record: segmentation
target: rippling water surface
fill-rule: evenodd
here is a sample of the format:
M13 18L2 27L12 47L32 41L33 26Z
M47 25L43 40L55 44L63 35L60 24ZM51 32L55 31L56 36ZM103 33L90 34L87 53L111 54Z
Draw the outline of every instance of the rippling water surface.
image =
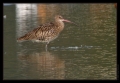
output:
M37 80L44 79L81 79L79 80L86 79L84 80L93 79L117 79L116 68L116 33L117 27L116 16L116 8L115 8L113 3L109 4L84 4L80 3L82 4L21 4L5 5L3 6L4 10L4 15L6 15L6 18L3 18L4 22L4 57L3 61L4 65L4 69L3 78L6 79L39 79ZM33 29L39 25L54 20L54 16L59 14L63 16L64 18L76 23L78 26L69 23L65 23L65 27L58 37L58 38L51 42L48 46L48 51L45 51L45 44L43 43L38 43L30 41L21 42L17 42L16 39L17 38L23 35L29 31Z

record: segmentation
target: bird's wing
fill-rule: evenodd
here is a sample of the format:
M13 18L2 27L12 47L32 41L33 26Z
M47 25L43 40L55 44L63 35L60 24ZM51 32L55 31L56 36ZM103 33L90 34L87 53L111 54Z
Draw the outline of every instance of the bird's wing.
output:
M51 23L53 22L45 24L44 25L40 25L38 29L33 32L35 32L35 36L39 39L43 39L45 37L49 37L56 33L56 29L57 25L56 27L55 23Z
M25 40L36 39L40 39L48 36L48 37L52 35L52 33L54 33L55 24L51 22L52 23L48 23L41 25L39 25L38 28L36 28L31 31L27 33L23 36L17 39L20 40Z

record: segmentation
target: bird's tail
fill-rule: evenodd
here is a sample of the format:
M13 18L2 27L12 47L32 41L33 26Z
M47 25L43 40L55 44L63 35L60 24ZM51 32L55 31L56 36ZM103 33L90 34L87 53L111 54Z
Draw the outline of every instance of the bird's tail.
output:
M17 42L18 41L28 40L25 34L24 36L17 38Z

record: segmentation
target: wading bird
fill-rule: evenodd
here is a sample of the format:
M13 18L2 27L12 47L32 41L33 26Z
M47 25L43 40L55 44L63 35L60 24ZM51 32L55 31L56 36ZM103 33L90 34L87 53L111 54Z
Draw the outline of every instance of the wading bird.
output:
M17 39L18 41L27 40L31 40L37 42L45 42L46 44L46 49L47 51L47 46L49 43L51 41L57 38L60 33L64 28L64 22L66 22L73 23L74 25L74 23L70 21L65 19L61 16L60 15L56 15L55 17L55 21L53 22L47 23L39 26L31 31L27 33L23 36Z

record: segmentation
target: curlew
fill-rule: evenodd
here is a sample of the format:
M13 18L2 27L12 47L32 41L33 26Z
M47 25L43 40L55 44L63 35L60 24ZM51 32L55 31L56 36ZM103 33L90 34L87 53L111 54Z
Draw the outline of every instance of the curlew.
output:
M55 21L53 22L47 23L39 26L31 31L27 33L23 36L17 39L18 41L27 40L31 40L37 42L45 42L46 44L46 48L47 50L47 46L49 43L50 42L57 38L60 33L64 28L64 22L66 22L73 23L74 25L74 23L70 21L65 19L61 16L60 15L56 15L55 17Z

